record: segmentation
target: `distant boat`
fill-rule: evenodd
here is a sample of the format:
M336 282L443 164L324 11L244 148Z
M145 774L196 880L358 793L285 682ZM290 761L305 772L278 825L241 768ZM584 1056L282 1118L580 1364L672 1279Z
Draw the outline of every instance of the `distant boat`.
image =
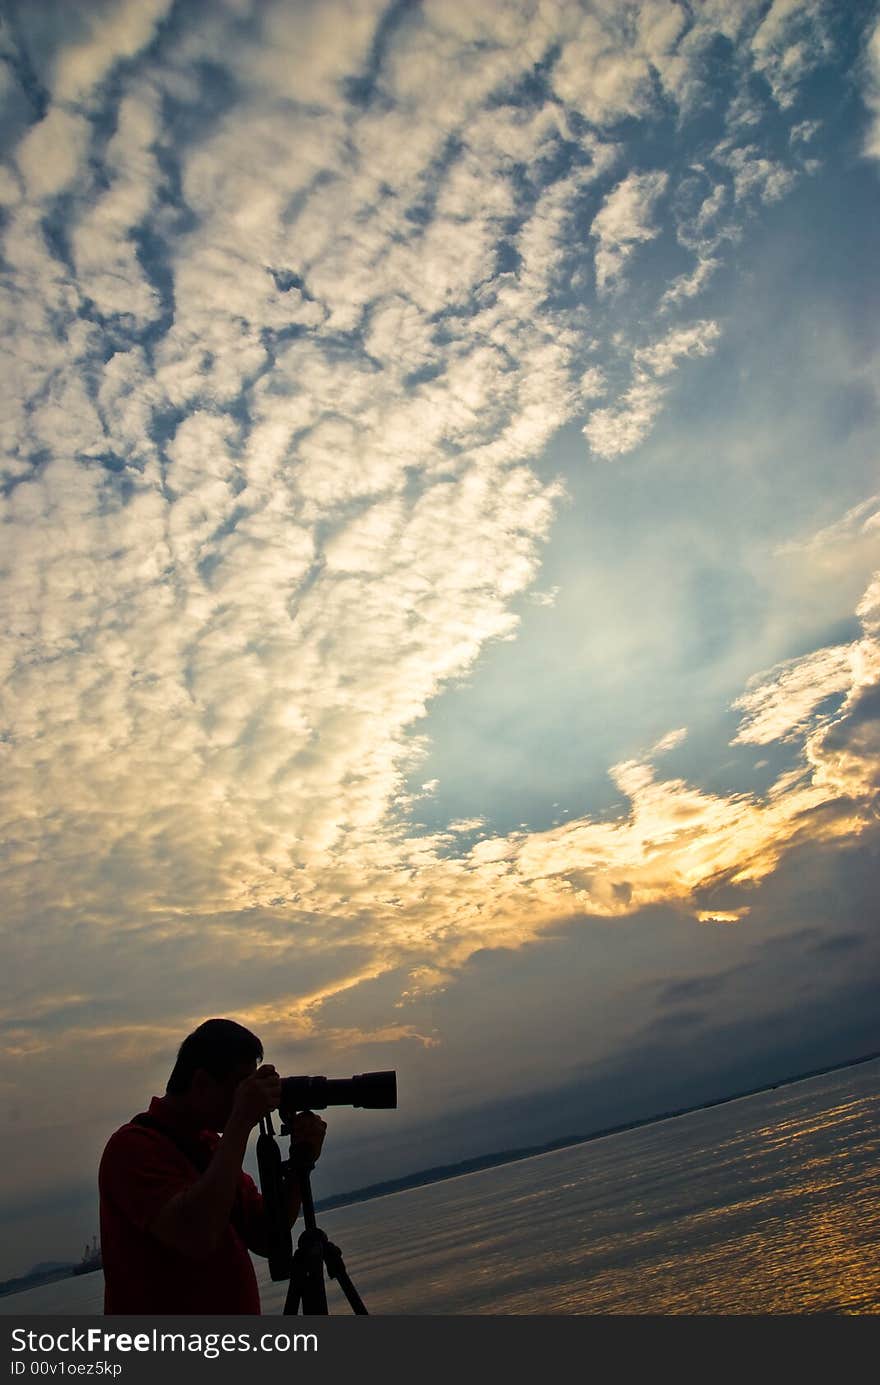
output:
M86 1243L81 1262L73 1268L72 1273L77 1276L102 1268L102 1257L96 1234L92 1240L91 1245Z

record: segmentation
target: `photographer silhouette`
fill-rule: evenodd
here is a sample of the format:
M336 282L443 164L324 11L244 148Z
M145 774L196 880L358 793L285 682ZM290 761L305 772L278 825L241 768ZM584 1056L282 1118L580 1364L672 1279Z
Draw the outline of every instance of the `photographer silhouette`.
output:
M282 1080L272 1065L261 1065L263 1046L254 1034L230 1019L209 1019L202 1024L182 1043L164 1097L153 1097L148 1111L135 1116L109 1138L99 1169L101 1241L105 1281L105 1314L260 1314L259 1290L248 1251L268 1255L269 1228L262 1196L242 1167L250 1131L280 1105ZM297 1115L291 1132L312 1163L319 1157L327 1125L311 1112ZM292 1227L301 1208L301 1193L294 1173L285 1181L286 1217Z

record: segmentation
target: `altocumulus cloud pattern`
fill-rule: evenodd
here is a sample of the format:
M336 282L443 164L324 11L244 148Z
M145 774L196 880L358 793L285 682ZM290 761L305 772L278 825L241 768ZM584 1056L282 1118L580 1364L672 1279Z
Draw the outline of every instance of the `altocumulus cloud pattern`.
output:
M641 757L609 767L628 809L613 821L582 817L543 830L474 834L479 821L419 830L409 780L425 748L418 729L434 697L468 673L491 642L516 638L515 600L533 586L566 490L535 463L564 425L582 431L583 466L623 466L661 417L677 379L720 350L725 330L699 303L755 220L815 174L814 125L797 109L798 90L835 58L834 8L812 0L505 4L123 0L98 5L5 6L1 53L7 140L0 181L3 210L3 622L12 635L2 650L3 878L21 978L4 1011L6 1053L35 1055L60 1038L86 1057L109 1035L130 1049L180 1031L206 978L242 1018L307 1038L329 999L390 977L381 1005L322 1038L432 1038L406 1023L405 997L440 984L482 947L522 945L562 918L623 915L671 899L700 914L699 891L720 878L737 885L764 879L794 843L855 838L871 820L877 788L880 578L860 598L858 636L759 673L740 694L737 744L794 744L800 758L761 794L713 792L662 774L654 763L685 737L681 727ZM875 40L860 71L872 153L878 154L880 51ZM877 533L876 498L813 540L821 548ZM113 989L132 970L159 1000L160 1020ZM264 984L296 955L295 996ZM70 974L69 948L94 967Z

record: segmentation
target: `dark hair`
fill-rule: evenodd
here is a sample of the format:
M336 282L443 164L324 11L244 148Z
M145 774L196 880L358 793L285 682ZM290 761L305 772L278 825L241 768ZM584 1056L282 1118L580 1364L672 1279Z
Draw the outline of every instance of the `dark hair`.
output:
M182 1042L175 1065L166 1087L166 1094L182 1094L189 1090L195 1071L202 1069L219 1080L223 1079L239 1064L255 1060L260 1063L264 1055L260 1039L245 1028L233 1020L214 1018L205 1021Z

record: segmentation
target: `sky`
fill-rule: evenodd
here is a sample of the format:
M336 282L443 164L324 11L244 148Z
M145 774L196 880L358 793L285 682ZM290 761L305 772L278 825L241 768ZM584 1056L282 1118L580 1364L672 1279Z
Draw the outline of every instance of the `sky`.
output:
M205 1017L228 1014L253 1028L283 1075L398 1071L398 1111L332 1110L316 1197L440 1163L631 1119L880 1049L876 884L880 833L880 468L878 464L880 17L863 0L422 0L5 0L0 6L0 223L2 411L0 728L4 961L0 1002L3 1275L77 1255L97 1228L96 1164L108 1135L164 1088L180 1040Z

